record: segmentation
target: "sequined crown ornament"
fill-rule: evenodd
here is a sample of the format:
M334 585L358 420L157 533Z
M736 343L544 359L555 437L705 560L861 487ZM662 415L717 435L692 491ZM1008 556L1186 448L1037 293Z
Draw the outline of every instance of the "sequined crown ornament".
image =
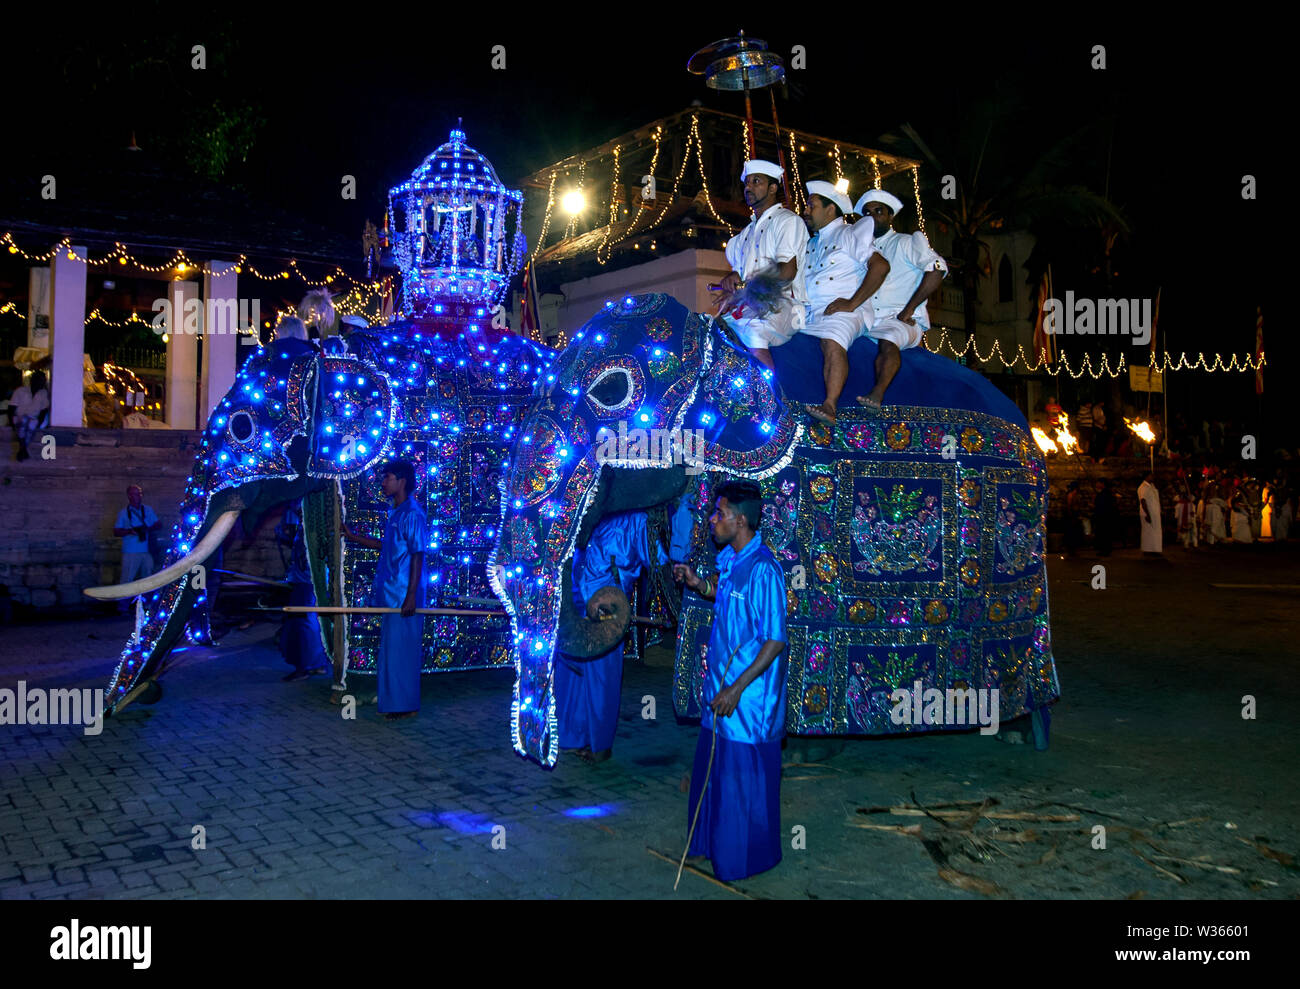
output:
M458 127L450 132L450 140L431 153L406 181L389 190L389 214L392 220L393 254L402 274L402 313L416 320L433 314L435 305L450 299L494 307L523 263L527 250L522 221L523 193L503 186L489 160L466 143L466 134Z

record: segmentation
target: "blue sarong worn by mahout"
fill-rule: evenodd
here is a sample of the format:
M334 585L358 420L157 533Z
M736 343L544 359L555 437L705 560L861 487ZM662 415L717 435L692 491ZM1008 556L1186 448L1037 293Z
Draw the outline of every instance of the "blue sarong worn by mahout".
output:
M728 545L716 557L719 569L711 635L707 654L702 661L701 706L704 711L694 760L688 808L688 827L700 805L689 854L709 856L717 879L737 880L771 869L781 861L780 797L781 743L785 730L787 661L784 649L764 672L746 687L730 717L716 717L708 706L724 686L735 682L755 660L765 641L786 641L787 598L782 568L757 533L738 554ZM717 735L711 772L708 758Z
M287 663L300 673L318 669L329 665L329 660L323 646L319 621L315 613L295 614L291 613L286 615L281 632L281 651ZM316 600L299 518L295 513L292 519L294 534L290 565L285 577L290 587L289 605L294 606L315 606ZM286 522L290 522L287 512Z
M621 640L610 652L590 660L580 660L558 653L556 658L554 684L560 747L566 749L590 748L595 753L612 748L619 712L623 666L623 644ZM641 568L667 562L659 544L651 548L644 511L607 516L597 525L580 560L575 559L573 581L577 606L585 612L585 603L599 588L618 585L629 598Z
M378 710L382 713L400 713L420 710L420 673L423 656L422 641L423 615L406 618L398 614L382 615L381 636L377 659ZM408 591L412 555L424 553L427 539L425 514L412 496L408 496L401 504L390 510L386 523L373 586L372 606L402 608ZM417 609L425 606L425 588L420 580L415 595Z

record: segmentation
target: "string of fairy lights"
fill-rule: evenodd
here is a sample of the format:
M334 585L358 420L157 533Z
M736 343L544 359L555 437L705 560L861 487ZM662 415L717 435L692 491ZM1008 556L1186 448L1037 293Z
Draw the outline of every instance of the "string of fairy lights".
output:
M19 255L26 261L32 263L48 263L63 253L68 260L84 262L88 267L110 267L115 261L121 266L129 265L138 270L152 274L174 271L178 275L183 276L192 272L218 275L229 273L229 269L215 270L214 265L234 265L233 271L237 274L246 273L265 281L285 281L296 275L303 283L311 287L332 286L338 279L350 283L352 288L367 288L380 293L387 292L392 275L378 282L359 282L338 265L321 279L313 279L303 272L297 259L290 259L287 267L277 272L264 271L248 260L247 255L241 254L232 261L195 262L181 249L177 249L170 261L155 265L147 264L132 253L126 245L118 242L101 257L82 257L73 250L71 239L66 236L48 251L40 252L29 251L18 245L11 232L5 232L0 238L0 243L6 246L8 253Z
M627 229L611 241L609 237L612 230L612 224L608 228L601 244L596 250L596 260L602 266L608 263L617 244L638 231L638 226L643 218L648 217L653 211L653 201L642 200L640 209ZM653 134L654 147L649 174L653 176L657 167L662 145L662 127L658 127ZM616 196L611 195L611 215L615 215L617 204ZM538 250L544 241L544 232L538 241ZM553 182L555 173L551 175ZM616 165L621 154L616 159Z
M363 314L372 308L377 298L380 308L393 292L394 278L390 275L373 282L359 282L339 266L318 280L303 271L296 259L290 259L285 269L275 272L261 270L242 254L233 261L194 262L182 248L177 250L170 261L155 265L145 263L119 241L101 257L81 257L72 248L71 239L66 237L48 251L38 252L25 249L16 242L11 232L6 232L0 239L10 254L20 255L27 262L48 263L63 253L70 260L81 261L89 267L106 267L115 263L151 274L173 273L177 279L200 273L219 275L231 273L231 264L235 274L249 274L264 281L284 281L294 277L310 288L331 287L339 281L350 283L350 287L333 301L334 306L342 314ZM151 328L160 325L134 311L124 319L109 319L96 306L83 321L83 326L96 323L123 330L134 324ZM0 315L12 313L26 318L26 314L19 312L13 301L0 304Z
M619 184L628 148L622 144L604 148L592 155L552 167L548 178L546 204L540 232L531 256L534 262L546 248L555 206L575 203L558 244L580 234L579 215L586 208L585 189L606 184L603 180L593 181L592 170L599 161L610 157L608 221L594 254L598 265L607 266L617 245L662 223L677 200L692 159L695 163L704 207L712 218L732 236L736 230L718 211L704 166L704 144L700 132L700 115L692 112L682 154L673 181L672 196L642 200L634 218L620 234L612 228L628 213ZM881 156L820 138L804 137L805 141L823 144L836 184L847 187L850 156L859 162L859 171L870 175L874 188L882 188ZM806 207L800 156L809 152L808 145L798 143L799 136L795 130L785 131L789 147L789 166L792 182L788 185L792 208L801 213ZM919 164L905 164L897 172L910 171L916 204L918 228L925 232L925 220L920 197ZM655 144L648 174L655 175L664 137L664 125L658 125L650 135ZM752 128L746 119L739 121L743 146L748 148ZM576 169L576 185L566 184ZM638 239L632 246L639 249L642 245ZM557 193L557 184L567 185Z
M947 327L936 327L922 338L922 343L930 352L941 354L945 351L957 360L971 353L979 364L991 363L995 358L1004 370L1012 370L1019 366L1029 373L1041 372L1057 377L1064 373L1076 381L1086 374L1095 381L1103 377L1115 378L1125 374L1130 366L1123 355L1119 356L1116 367L1112 368L1108 354L1100 354L1099 367L1093 368L1092 355L1084 354L1076 370L1071 365L1067 354L1062 351L1055 356L1060 366L1054 367L1046 350L1038 351L1037 360L1031 364L1024 345L1018 345L1016 356L1009 362L1003 353L1000 341L995 341L986 354L980 353L974 336L970 336L960 348L951 343ZM1257 359L1249 355L1230 354L1227 360L1219 353L1209 360L1199 351L1195 361L1189 360L1185 351L1176 359L1167 351L1158 359L1153 351L1148 363L1130 365L1136 367L1149 367L1155 373L1186 370L1257 372L1268 364L1262 351ZM935 329L939 334L937 341L931 341Z

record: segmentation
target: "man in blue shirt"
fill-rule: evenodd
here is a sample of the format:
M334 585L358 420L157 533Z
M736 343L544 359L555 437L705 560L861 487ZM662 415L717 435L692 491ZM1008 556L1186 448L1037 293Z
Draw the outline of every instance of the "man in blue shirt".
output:
M400 608L400 614L383 615L377 665L378 710L391 721L414 717L420 707L420 674L423 656L422 641L423 617L414 613L425 605L423 561L427 538L426 516L414 498L415 482L414 469L408 461L394 460L381 467L381 491L394 503L386 522L382 541L360 534L344 524L344 535L352 541L380 551L370 605L377 607Z
M570 751L587 762L602 762L610 757L618 720L623 669L623 640L603 656L583 661L558 653L554 670L554 689L561 751ZM630 600L633 587L644 568L667 563L660 545L651 546L645 511L612 514L598 523L580 560L574 559L573 583L576 594L585 606L599 588L618 585Z
M143 503L142 490L138 485L131 484L127 489L128 505L118 513L113 530L114 535L122 538L122 559L120 583L128 583L153 575L155 563L149 549L149 533L158 528L160 522L153 509ZM129 605L128 601L119 605L119 610L125 610Z
M717 556L717 578L700 578L688 564L675 564L674 575L703 598L716 602L708 651L702 662L702 705L706 708L694 761L687 819L693 826L689 853L710 857L716 877L725 881L744 878L773 868L781 859L780 803L781 741L785 733L786 683L786 589L782 567L757 534L762 514L762 490L752 481L728 481L715 491L715 510L710 520L714 542L725 546Z

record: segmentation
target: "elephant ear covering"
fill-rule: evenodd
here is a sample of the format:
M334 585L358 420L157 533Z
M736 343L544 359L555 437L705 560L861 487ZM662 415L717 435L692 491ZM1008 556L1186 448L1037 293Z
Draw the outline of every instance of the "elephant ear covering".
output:
M311 477L349 479L363 473L377 463L386 450L396 427L396 410L392 387L386 375L369 364L350 356L332 355L322 357L317 386L312 451L308 472Z
M686 458L693 466L757 480L771 476L789 464L804 429L785 402L772 372L753 359L717 321L711 321L705 336L705 369L685 421L704 429L704 440L695 456Z

